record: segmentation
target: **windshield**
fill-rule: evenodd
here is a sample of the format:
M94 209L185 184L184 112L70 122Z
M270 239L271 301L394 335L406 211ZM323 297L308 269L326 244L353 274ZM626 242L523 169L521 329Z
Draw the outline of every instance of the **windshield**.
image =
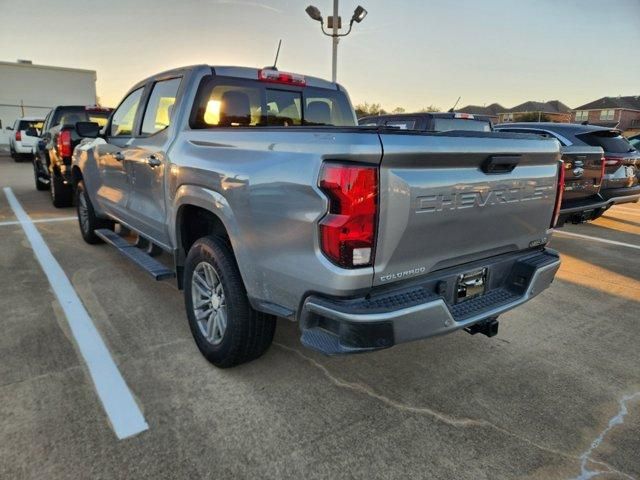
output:
M472 131L491 132L491 126L489 122L485 121L464 119L448 118L433 118L433 131L442 131L461 130Z
M200 86L191 121L192 128L231 127L253 127L276 126L282 127L303 126L355 126L357 121L347 95L342 91L300 86L268 84L256 81L216 77L204 81Z
M576 136L589 145L602 147L605 152L610 153L628 153L636 151L627 139L620 135L618 131L606 131L599 131L578 135Z

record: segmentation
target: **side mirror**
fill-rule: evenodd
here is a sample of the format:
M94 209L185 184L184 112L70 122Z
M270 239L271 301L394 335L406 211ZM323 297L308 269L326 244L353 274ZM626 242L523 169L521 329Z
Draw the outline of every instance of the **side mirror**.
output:
M77 122L75 125L75 129L79 136L84 137L91 138L95 138L99 136L100 132L100 125L95 122Z
M13 131L13 127L9 126L8 127L7 125L6 130Z

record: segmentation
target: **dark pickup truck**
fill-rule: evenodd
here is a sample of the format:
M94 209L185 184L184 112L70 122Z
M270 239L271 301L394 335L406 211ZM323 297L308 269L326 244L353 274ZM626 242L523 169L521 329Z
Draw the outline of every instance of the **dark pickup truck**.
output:
M58 208L72 206L73 190L70 174L71 157L74 149L81 139L75 128L76 122L94 122L104 127L112 110L113 109L94 106L56 106L46 117L36 152L33 162L35 187L39 190L45 190L50 189L53 204Z
M363 117L358 120L360 126L379 126L394 127L403 130L416 130L432 132L454 131L471 131L488 132L492 131L492 126L489 117L457 112L419 112L421 113L401 114L388 114L384 115Z
M640 186L637 175L640 162L640 153L621 134L619 130L592 125L542 122L499 123L495 127L496 131L540 135L558 140L561 145L561 151L565 169L565 191L558 226L568 221L575 223L596 219L614 204L634 202L640 200Z

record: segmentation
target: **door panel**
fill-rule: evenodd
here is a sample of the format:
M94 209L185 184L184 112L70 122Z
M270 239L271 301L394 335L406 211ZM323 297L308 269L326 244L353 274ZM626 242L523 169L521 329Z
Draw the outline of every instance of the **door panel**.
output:
M128 201L131 189L129 178L131 146L135 139L139 115L139 107L145 87L141 87L128 94L115 111L107 126L106 137L106 143L98 146L96 150L96 155L102 181L101 185L97 192L97 199L104 211L129 224Z

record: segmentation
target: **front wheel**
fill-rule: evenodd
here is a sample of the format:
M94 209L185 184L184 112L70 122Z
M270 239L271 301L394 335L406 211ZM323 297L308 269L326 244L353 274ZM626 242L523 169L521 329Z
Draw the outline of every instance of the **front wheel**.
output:
M103 241L95 234L95 230L106 228L113 229L114 225L112 221L103 219L97 217L85 188L83 181L78 181L76 188L76 200L77 212L81 234L86 243L93 244L97 244Z
M227 368L258 358L267 350L273 340L276 324L275 317L254 310L249 303L242 279L229 244L224 238L211 236L198 239L191 248L187 257L184 273L184 290L185 302L190 329L200 351L207 360L218 367Z

